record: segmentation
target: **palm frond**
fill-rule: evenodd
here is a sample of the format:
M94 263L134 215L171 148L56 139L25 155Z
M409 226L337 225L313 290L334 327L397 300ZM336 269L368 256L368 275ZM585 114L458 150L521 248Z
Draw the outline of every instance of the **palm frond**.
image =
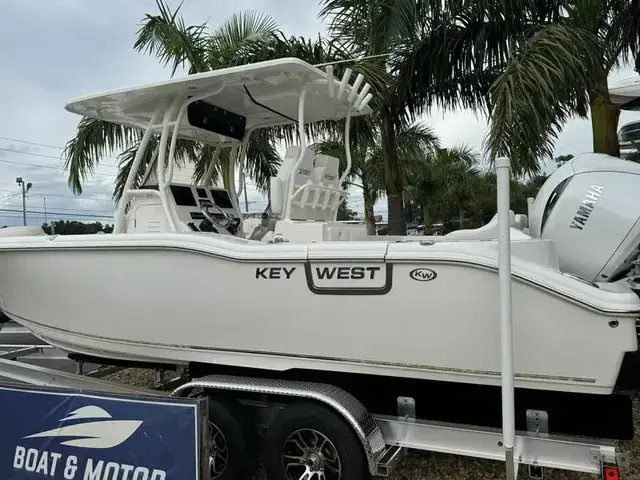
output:
M141 130L101 120L93 119L84 117L79 123L74 137L66 143L62 156L65 170L69 169L68 184L74 194L82 194L82 183L91 177L101 158L127 146L141 138L143 132Z
M268 131L258 130L252 134L247 145L247 164L244 172L252 179L258 191L265 194L269 190L270 178L276 175L281 162L273 140Z
M132 165L140 145L140 141L136 141L122 152L119 156L119 167L112 195L112 199L117 203L122 197L128 176L131 170ZM143 155L141 166L136 174L134 182L134 188L140 186L144 173L150 162L158 142L156 137L152 137L149 142L148 146Z
M602 76L601 48L598 38L589 32L560 24L543 27L512 57L504 71L490 89L491 116L491 126L486 142L490 160L499 155L508 155L512 160L514 173L538 173L542 158L552 157L554 143L564 122L575 112L587 113L588 107L587 90L591 76Z
M412 114L417 115L434 106L455 109L460 108L481 109L486 107L485 99L491 85L503 70L514 49L529 39L539 27L560 20L564 0L513 0L509 2L497 2L490 0L450 0L441 5L436 2L425 2L421 16L423 20L419 34L416 39L410 38L398 44L394 65L399 84L398 90L403 97L407 97L407 104Z
M397 134L396 140L399 154L406 157L412 156L422 156L431 150L440 148L440 141L433 128L422 122L417 122L401 129Z
M140 145L140 141L136 141L118 155L119 162L117 175L112 196L113 200L119 202L122 197L128 176ZM178 168L183 167L186 163L194 160L197 155L198 147L192 140L177 140L175 154L175 164ZM141 186L144 175L153 157L155 151L159 144L158 137L151 137L146 149L143 153L141 164L136 173L132 187L137 188ZM155 169L150 176L150 179L156 179ZM165 154L168 156L169 150L169 145ZM157 165L157 158L153 166Z
M249 62L254 57L267 49L275 40L278 26L276 22L270 15L251 10L236 13L227 19L213 32L208 40L207 55L207 62L212 69L228 67Z
M201 182L208 169L210 164L214 157L217 148L210 145L201 145L198 152L195 157L193 180L197 183ZM228 148L219 152L213 172L212 178L212 182L215 183L219 180L222 173L222 162L228 162L229 150Z
M186 26L183 19L178 16L182 3L172 12L163 0L155 0L160 13L156 15L147 14L142 25L138 31L136 40L134 44L134 49L157 57L164 67L172 63L172 77L179 67L188 64L190 74L209 70L204 53L206 37L205 32L206 24Z
M640 2L636 1L620 0L611 0L608 2L607 17L602 23L607 27L602 29L601 42L605 49L605 59L604 68L608 74L612 68L618 68L629 64L640 51Z

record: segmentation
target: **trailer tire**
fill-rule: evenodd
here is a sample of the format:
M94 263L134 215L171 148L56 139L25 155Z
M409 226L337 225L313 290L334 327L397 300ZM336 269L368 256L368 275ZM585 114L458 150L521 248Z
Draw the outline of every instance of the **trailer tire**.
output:
M263 462L268 480L290 480L304 478L302 474L307 467L315 471L322 471L325 475L315 475L308 478L324 478L328 480L366 480L371 478L362 444L351 427L337 414L329 408L312 403L292 403L277 414L265 433ZM296 460L291 457L301 457Z
M246 421L247 417L240 404L231 398L209 396L208 402L209 426L209 439L211 480L250 480L253 476L255 468L256 436L253 430L253 425Z

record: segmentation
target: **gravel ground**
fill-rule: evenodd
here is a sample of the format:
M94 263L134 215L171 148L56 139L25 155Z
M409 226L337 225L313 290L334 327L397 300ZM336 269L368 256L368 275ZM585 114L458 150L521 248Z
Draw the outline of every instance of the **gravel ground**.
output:
M151 388L155 387L156 381L156 376L154 370L135 368L130 368L128 369L124 369L104 377L107 380L112 381L128 385L146 388Z
M396 469L389 480L494 480L505 479L504 466L502 462L475 459L461 456L423 452L411 452ZM634 412L634 423L636 435L634 441L621 443L620 450L629 454L630 460L630 466L622 472L622 477L629 480L640 479L640 394L634 392L633 396ZM151 388L155 386L155 372L151 370L139 369L126 369L110 375L106 379L130 385ZM576 472L570 472L545 470L545 480L586 480L599 477ZM528 479L527 468L522 468L518 477L520 479ZM261 473L256 476L256 480L265 478Z

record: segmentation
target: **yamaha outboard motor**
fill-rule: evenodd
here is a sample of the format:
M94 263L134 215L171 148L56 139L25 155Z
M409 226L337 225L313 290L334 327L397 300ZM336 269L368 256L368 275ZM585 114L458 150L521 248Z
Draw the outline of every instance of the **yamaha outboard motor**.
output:
M589 281L612 282L625 277L634 277L639 250L640 236L640 164L601 154L584 154L564 164L549 177L536 197L529 221L529 232L531 236L555 240L560 269Z

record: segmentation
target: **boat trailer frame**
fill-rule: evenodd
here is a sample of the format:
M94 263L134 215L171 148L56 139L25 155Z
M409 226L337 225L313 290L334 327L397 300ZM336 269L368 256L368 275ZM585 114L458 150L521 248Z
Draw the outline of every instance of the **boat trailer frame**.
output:
M340 414L353 429L363 446L371 475L387 477L410 450L429 451L499 461L507 461L501 430L456 424L427 421L415 417L416 405L411 397L398 397L398 416L381 415L370 412L353 396L341 389L327 384L244 377L232 375L212 375L190 380L172 390L166 390L166 383L159 384L153 389L124 385L92 376L60 371L17 361L19 354L0 358L0 376L25 384L127 395L190 396L195 394L231 391L238 395L240 402L257 414L258 426L267 426L276 413L287 405L281 398L306 399L322 404ZM575 471L599 475L604 479L606 468L626 468L629 462L628 455L617 451L617 441L548 435L546 412L527 411L527 431L514 432L514 471L517 475L520 466L528 466L530 478L543 479L545 468ZM261 399L248 398L257 396Z

